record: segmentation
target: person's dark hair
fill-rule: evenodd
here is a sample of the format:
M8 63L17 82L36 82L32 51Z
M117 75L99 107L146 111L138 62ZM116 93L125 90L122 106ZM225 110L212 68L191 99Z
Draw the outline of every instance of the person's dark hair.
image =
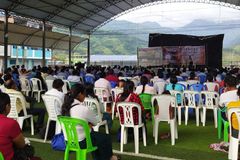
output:
M170 91L166 90L161 94L166 95L171 95Z
M104 72L100 72L99 77L101 78L105 78L106 77L106 73Z
M195 74L192 70L192 72L190 72L190 80L194 80L195 76Z
M78 76L79 74L78 70L76 70L74 69L72 73L72 75L74 75Z
M85 85L85 89L86 97L89 97L97 99L99 101L98 97L95 95L94 90L94 85L90 83L86 83Z
M175 88L175 86L178 81L176 76L174 75L173 74L170 78L170 82L172 85L173 91Z
M160 78L164 78L164 75L162 70L161 70L159 71L158 72L158 77Z
M229 86L230 87L236 87L237 83L237 78L231 75L227 75L224 80L225 84Z
M10 98L8 94L0 92L0 100L1 98L0 105L0 114L3 114L5 112L6 108L7 105L10 104Z
M11 89L15 88L13 87L17 85L15 83L12 79L7 81L4 83L4 85L7 89Z
M5 74L3 78L5 80L3 81L8 81L8 80L12 79L12 75L8 73L9 74Z
M56 89L62 88L64 84L64 82L60 79L55 79L53 82L52 87Z
M213 82L213 75L212 74L208 74L207 76L207 80L210 82Z
M74 84L71 89L69 93L66 94L64 98L64 102L62 106L62 115L66 116L70 116L70 110L73 106L72 105L72 102L73 104L75 97L76 99L79 94L80 93L85 94L85 87L81 84Z
M134 83L131 81L127 80L125 83L123 90L123 92L120 97L120 101L126 101L124 100L128 98L127 97L131 94L129 93L132 93L134 89Z
M108 71L108 75L113 75L114 73L113 69L109 69Z
M141 85L143 85L143 88L141 93L144 93L145 89L145 87L148 83L148 78L146 76L142 76L140 80Z

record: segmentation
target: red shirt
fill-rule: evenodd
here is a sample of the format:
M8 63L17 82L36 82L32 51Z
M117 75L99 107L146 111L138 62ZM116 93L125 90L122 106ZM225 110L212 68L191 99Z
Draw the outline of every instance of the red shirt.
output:
M113 81L117 83L118 81L118 77L114 75L107 75L105 79L107 79L109 81Z
M12 160L13 156L14 156L13 143L13 139L15 139L21 132L21 130L18 123L13 119L9 118L4 115L0 114L0 151L1 151L3 155L5 160Z
M128 96L130 97L126 99L129 99L124 101L127 102L133 102L139 104L141 106L141 110L144 111L144 108L142 104L141 100L137 94L133 93L132 93ZM133 108L133 116L134 124L137 125L138 125L138 110L135 108ZM119 110L120 117L120 121L122 125L124 122L123 111L121 107ZM117 105L117 102L121 102L120 100L121 94L119 94L117 98L116 103Z

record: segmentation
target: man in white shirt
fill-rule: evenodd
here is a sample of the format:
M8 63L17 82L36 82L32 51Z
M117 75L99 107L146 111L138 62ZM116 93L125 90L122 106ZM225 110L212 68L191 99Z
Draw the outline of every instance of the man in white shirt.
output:
M225 81L224 79L226 85L225 92L221 94L220 98L219 105L222 107L226 106L229 102L233 101L237 101L239 100L239 96L237 94L237 87L236 89L237 83L237 78L234 77L230 75L228 76L226 76Z
M111 85L109 81L105 79L106 75L104 72L101 72L100 75L100 79L99 79L95 82L94 87L104 88L108 91L106 92L105 92L103 96L106 97L110 97L111 93L110 95L111 91L112 88Z
M55 96L55 97L59 98L59 100L63 103L64 99L64 95L65 96L63 92L62 93L62 88L64 84L64 82L60 79L55 79L53 82L53 83L52 87L54 87L45 93L47 95ZM57 115L61 115L61 106L62 104L55 104L55 108L56 106L55 110L57 114Z

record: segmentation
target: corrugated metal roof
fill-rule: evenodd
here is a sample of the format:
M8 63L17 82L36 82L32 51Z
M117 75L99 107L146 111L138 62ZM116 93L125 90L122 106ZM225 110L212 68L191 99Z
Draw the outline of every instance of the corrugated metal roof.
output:
M103 24L109 21L118 15L123 14L134 9L148 5L152 5L157 2L161 3L180 2L189 2L208 3L212 3L225 6L239 9L240 4L240 0L177 0L1 0L0 8L14 13L20 16L31 18L39 20L53 23L64 26L71 27L74 29L82 31L86 33L90 33Z

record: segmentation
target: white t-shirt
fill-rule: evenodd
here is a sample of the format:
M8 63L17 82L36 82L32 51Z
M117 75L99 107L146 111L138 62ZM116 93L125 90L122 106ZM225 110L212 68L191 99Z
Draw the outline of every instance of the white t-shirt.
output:
M152 94L156 94L156 89L155 88L148 85L148 84L144 86L146 87L145 88L144 93ZM141 86L137 86L135 93L139 95L140 94L141 94L143 89L143 85L139 85Z
M71 76L68 76L67 80L70 82L79 83L80 81L80 76L73 75L69 75Z
M54 88L51 89L44 94L54 96L58 98L59 98L59 100L63 103L64 99L64 95L65 96L63 92L61 92ZM53 106L55 106L55 110L57 115L61 115L62 105L61 107L62 104L58 104L58 103Z
M75 99L74 98L74 102L72 104L73 107L70 110L70 115L71 117L81 119L86 121L90 123L95 126L99 121L99 120L94 112L86 107L84 104L79 101ZM77 126L78 140L81 141L85 139L85 135L82 127L81 126Z
M237 94L237 90L231 90L233 91L228 91L224 93L221 94L220 97L219 105L222 107L226 106L229 102L236 101L240 100L239 99L239 96Z

